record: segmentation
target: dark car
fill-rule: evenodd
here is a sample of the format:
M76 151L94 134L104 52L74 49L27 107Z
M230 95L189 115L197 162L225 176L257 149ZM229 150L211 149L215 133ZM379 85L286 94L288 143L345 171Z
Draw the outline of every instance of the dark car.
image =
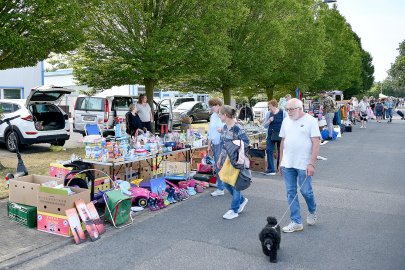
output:
M210 117L210 110L207 104L206 104L202 102L195 101L191 101L189 102L185 102L181 104L173 110L173 125L180 125L181 123L181 118L185 116L189 116L191 118L192 122L201 120L205 120L209 121Z

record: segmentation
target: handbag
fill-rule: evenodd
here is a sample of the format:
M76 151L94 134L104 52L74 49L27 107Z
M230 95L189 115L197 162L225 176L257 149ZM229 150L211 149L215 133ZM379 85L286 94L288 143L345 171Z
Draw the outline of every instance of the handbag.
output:
M241 169L238 175L238 177L235 184L235 189L239 191L245 190L246 189L250 186L252 181L251 178L251 170L249 169Z
M227 157L219 173L219 176L222 181L232 186L235 186L235 184L239 175L240 170L233 167L228 156Z
M273 129L271 135L270 140L273 142L279 142L281 141L281 137L279 135L279 131L274 131Z

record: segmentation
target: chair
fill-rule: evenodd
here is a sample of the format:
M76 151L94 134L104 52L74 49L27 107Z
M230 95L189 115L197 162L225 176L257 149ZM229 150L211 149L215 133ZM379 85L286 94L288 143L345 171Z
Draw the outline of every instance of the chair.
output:
M98 125L99 124L86 124L85 126L85 130L86 136L91 135L98 135L102 136L100 129Z

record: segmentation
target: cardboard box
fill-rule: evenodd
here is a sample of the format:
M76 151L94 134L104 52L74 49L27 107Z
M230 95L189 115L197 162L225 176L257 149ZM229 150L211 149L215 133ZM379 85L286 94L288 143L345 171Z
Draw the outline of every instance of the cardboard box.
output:
M75 194L69 195L58 194L54 194L46 192L47 189L39 190L38 195L38 211L61 215L64 215L66 209L73 208L75 207L74 201L79 199L83 199L86 203L90 202L90 190L78 188L70 187L71 190L75 192Z
M251 158L250 161L250 168L252 171L256 171L265 172L267 168L267 159L265 158Z
M69 224L67 216L54 214L40 211L38 211L37 214L37 228L40 232L41 231L66 237L69 237L73 235L71 230ZM82 229L85 230L85 225L82 221Z
M9 201L11 202L23 204L38 207L38 194L40 185L46 182L55 181L59 184L63 184L63 179L48 176L36 175L28 175L21 177L15 178L10 180L9 189Z
M191 163L191 169L193 170L197 170L197 168L198 164L202 162L202 158L199 158L193 157Z

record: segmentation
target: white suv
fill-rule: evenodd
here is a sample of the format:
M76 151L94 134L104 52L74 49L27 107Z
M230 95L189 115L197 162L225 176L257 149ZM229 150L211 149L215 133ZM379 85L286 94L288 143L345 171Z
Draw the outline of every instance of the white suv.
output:
M11 129L6 123L0 124L0 142L5 143L8 150L12 152L16 152L16 144L21 145L29 145L39 143L50 143L53 145L63 146L66 140L70 139L70 131L68 115L57 105L64 94L69 94L74 91L65 88L52 86L43 86L32 89L30 94L26 100L0 99L0 107L3 112L3 120L15 116L21 116L10 121L13 127Z

